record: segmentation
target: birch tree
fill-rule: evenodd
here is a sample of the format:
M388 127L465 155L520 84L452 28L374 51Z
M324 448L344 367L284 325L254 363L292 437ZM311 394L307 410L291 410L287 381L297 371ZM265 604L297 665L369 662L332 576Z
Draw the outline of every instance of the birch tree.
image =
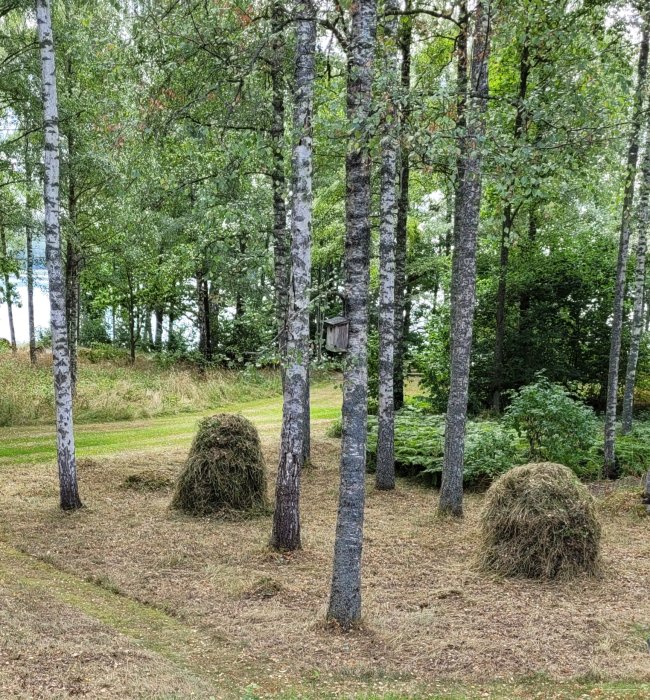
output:
M66 510L78 509L82 505L78 492L72 410L72 394L66 313L66 297L61 256L59 180L59 144L58 111L54 46L50 0L36 0L37 22L42 80L42 96L44 116L44 196L46 252L51 313L52 357L56 411L57 449L61 507Z
M347 72L347 117L352 132L346 159L346 224L344 265L345 269L345 291L349 321L349 343L344 367L340 485L330 600L327 617L347 629L359 621L361 616L361 562L363 531L366 445L367 439L367 351L371 185L368 122L371 106L376 24L376 0L357 0L350 8L351 19Z
M311 282L312 171L312 136L313 100L315 69L316 21L312 0L301 0L296 3L297 16L293 129L292 178L291 277L287 323L286 359L281 447L276 488L276 499L271 544L275 548L285 550L299 549L301 545L299 506L300 476L305 456L305 423L309 422L308 366L309 362L309 294Z
M627 154L622 212L616 272L610 346L604 438L604 464L603 473L606 478L615 478L617 474L615 455L615 439L618 391L618 380L625 293L625 287L632 214L642 115L645 93L648 61L650 13L646 12L643 18L643 29L638 61L637 80Z
M451 375L447 410L442 481L438 508L440 513L462 517L464 442L467 408L476 282L476 252L481 198L482 154L488 93L488 69L490 22L490 0L479 0L474 11L474 23L471 68L465 132L461 137L461 164L454 225L454 248L452 261L451 302Z
M650 130L647 130L645 147L641 167L641 180L639 192L637 230L636 262L634 284L634 297L630 347L628 353L622 413L622 433L627 433L632 429L634 392L641 337L643 332L647 243L647 233L650 222Z
M400 80L399 59L397 40L399 3L395 0L385 0L383 73L385 104L382 127L381 146L380 244L379 341L379 391L376 483L377 489L388 490L395 488L394 439L394 372L395 338L395 243L397 220L397 194L396 185L399 150L399 114L396 95Z

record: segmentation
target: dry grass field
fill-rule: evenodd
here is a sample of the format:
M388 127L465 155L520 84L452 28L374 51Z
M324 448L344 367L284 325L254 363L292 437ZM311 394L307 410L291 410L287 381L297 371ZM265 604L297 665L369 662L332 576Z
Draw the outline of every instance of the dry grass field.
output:
M341 697L650 698L650 519L640 517L632 504L636 494L606 486L595 488L604 528L603 577L560 584L489 578L474 568L481 495L469 495L463 523L435 519L435 492L401 480L395 493L375 492L368 480L364 559L364 626L347 635L323 624L329 584L338 486L339 441L325 437L326 418L314 421L313 467L304 474L302 507L305 549L289 557L269 551L270 514L247 520L189 519L169 510L170 484L181 467L188 444L155 445L142 452L134 440L118 452L80 459L80 485L86 508L68 515L58 511L55 472L51 462L3 464L0 497L0 698L174 698ZM279 405L259 419L270 485L274 478L279 438ZM325 387L315 390L314 407L336 404L337 390Z

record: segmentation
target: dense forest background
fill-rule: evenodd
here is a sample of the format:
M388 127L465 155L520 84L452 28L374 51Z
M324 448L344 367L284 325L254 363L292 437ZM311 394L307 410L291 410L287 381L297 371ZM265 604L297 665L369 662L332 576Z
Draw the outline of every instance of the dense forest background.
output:
M277 263L288 255L286 225L282 224L290 176L291 108L294 38L284 3L64 1L54 3L53 23L57 45L62 159L62 223L71 347L106 345L227 366L277 364L277 300L283 281ZM618 239L641 20L637 10L625 3L512 0L493 3L486 136L483 146L483 189L477 259L478 278L469 403L472 411L501 406L504 393L533 381L538 372L563 383L598 408L604 407ZM457 60L462 18L452 4L407 3L398 19L401 78L396 97L402 111L397 260L402 236L404 303L401 351L407 371L418 372L436 408L444 411L449 383L450 283L457 150ZM41 236L41 113L34 17L19 3L3 4L0 22L0 229L3 235L1 301L16 303L21 280L27 277L26 236L38 247ZM342 10L336 3L319 11L314 114L314 207L310 331L312 360L317 364L339 361L324 349L324 320L345 312L342 301L346 148L358 125L347 123L345 109L346 41ZM379 157L372 155L373 178L370 349L371 377L377 373ZM394 88L377 69L370 123ZM644 387L647 352L642 342L639 386ZM372 136L371 154L379 153L378 127ZM629 327L624 325L623 358L629 342Z

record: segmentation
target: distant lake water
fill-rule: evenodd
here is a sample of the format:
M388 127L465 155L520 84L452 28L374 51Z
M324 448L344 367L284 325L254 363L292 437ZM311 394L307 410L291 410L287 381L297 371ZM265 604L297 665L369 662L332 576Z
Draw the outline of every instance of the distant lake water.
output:
M43 269L34 270L34 316L36 329L43 328L49 328L50 318L50 310L48 292L47 272ZM19 281L13 278L11 280L19 297L19 303L14 302L13 309L14 322L17 344L27 344L29 340L29 333L27 299L27 290L26 277L23 276ZM0 304L0 338L10 339L7 304Z

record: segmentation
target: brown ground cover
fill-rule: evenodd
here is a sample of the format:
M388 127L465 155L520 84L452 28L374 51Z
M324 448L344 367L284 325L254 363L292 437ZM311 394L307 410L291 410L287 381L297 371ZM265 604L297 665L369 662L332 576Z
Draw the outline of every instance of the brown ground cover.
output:
M270 515L240 521L185 517L168 509L172 489L164 485L181 470L185 449L80 462L81 488L87 507L76 514L63 514L56 509L56 486L52 465L16 466L0 488L0 533L6 549L0 549L0 675L0 697L19 695L40 667L43 687L56 682L63 698L75 676L78 694L96 695L100 676L110 697L189 697L188 682L201 698L205 681L216 698L252 685L259 696L291 688L314 692L417 692L447 683L477 684L535 676L560 680L581 677L650 682L650 654L645 640L650 634L650 520L621 505L631 499L602 486L596 490L603 524L603 577L546 583L489 577L475 568L481 495L468 495L465 521L455 522L435 518L435 492L401 481L395 493L375 492L369 479L366 515L363 594L365 618L363 628L346 636L323 624L329 584L338 484L338 441L324 436L324 425L317 426L312 467L303 477L304 551L289 556L269 552ZM153 489L125 488L124 479L143 470L163 477ZM272 485L277 458L277 436L262 435L263 447ZM144 682L140 667L151 669L168 693L138 688ZM147 613L163 628L158 636L148 633ZM78 650L89 658L82 668L69 661ZM63 653L69 660L64 673L55 666ZM511 697L561 697L550 694L515 694ZM12 624L22 608L30 610L23 620ZM628 697L650 697L643 689ZM62 578L48 586L58 571Z

